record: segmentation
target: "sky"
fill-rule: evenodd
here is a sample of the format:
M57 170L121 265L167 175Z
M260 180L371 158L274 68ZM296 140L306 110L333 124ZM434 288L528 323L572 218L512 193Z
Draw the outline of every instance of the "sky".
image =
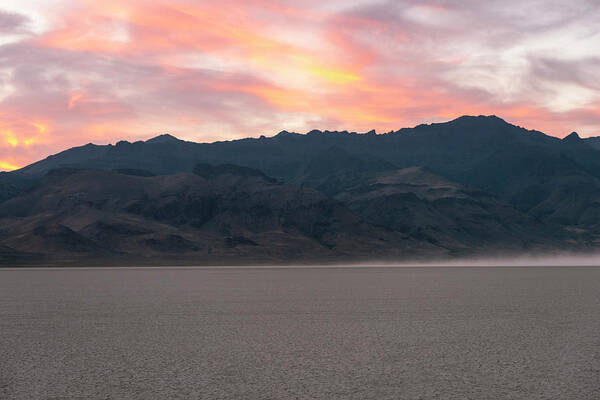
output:
M122 140L143 140L167 132L182 139L204 142L273 135L282 130L301 132L318 129L385 132L422 123L446 121L464 115L497 115L512 123L563 138L573 130L585 137L600 135L600 0L430 0L329 0L168 0L0 0L0 170L13 170L70 147L90 143L104 144Z

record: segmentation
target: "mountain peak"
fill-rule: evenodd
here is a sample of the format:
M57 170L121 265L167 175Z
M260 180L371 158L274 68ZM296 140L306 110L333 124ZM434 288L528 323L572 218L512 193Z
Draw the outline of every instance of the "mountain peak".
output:
M561 140L565 141L563 142L570 142L575 143L573 142L578 142L582 141L582 140L578 134L577 132L573 132Z
M288 137L292 137L303 136L299 134L294 132L290 132L286 130L282 130L274 137L279 138Z
M180 142L181 140L169 134L161 134L146 141L146 143L159 143L176 142Z
M498 122L505 123L507 122L503 119L495 115L480 115L476 116L472 115L463 115L449 122L456 122L477 121L481 121Z

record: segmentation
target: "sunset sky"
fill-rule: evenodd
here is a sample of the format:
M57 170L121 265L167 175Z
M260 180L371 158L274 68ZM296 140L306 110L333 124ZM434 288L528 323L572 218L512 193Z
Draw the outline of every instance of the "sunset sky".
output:
M104 144L121 140L142 140L167 132L186 140L209 141L275 134L281 130L305 132L314 128L384 132L425 122L439 122L467 114L494 114L516 124L562 137L574 130L585 136L600 136L600 2L596 0L488 0L435 1L367 0L346 1L286 0L155 1L95 0L0 0L0 170L12 170L69 147L90 143Z

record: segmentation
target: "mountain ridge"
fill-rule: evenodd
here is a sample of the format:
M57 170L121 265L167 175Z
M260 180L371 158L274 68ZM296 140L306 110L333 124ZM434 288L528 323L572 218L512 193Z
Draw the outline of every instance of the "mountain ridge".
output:
M200 146L206 146L229 143L245 143L254 141L279 139L293 137L303 137L312 136L320 134L325 135L370 136L376 136L397 135L409 132L415 132L430 128L446 125L457 125L467 123L474 121L491 121L496 124L516 127L525 131L543 135L549 138L559 139L534 130L529 130L510 124L503 119L495 115L483 116L485 115L473 116L465 115L446 122L442 122L426 124L419 124L412 128L402 128L394 131L378 134L373 130L363 133L345 131L334 131L313 129L304 134L295 132L289 132L284 130L271 137L247 138L226 141L206 142L191 142L182 140L170 134L162 134L151 138L145 141L139 141L131 142L123 140L114 144L100 145L90 143L81 146L77 146L47 157L17 170L8 173L23 173L35 175L50 169L50 167L34 169L30 167L39 165L46 161L54 160L65 156L69 156L74 153L86 151L85 157L96 157L104 155L106 152L120 147L140 145L145 143L150 144L168 143L175 144L186 144ZM81 156L73 160L74 157L67 157L66 164L80 161Z
M327 206L342 210L356 222L343 228L333 223L327 231L331 238L343 242L349 235L359 237L367 231L353 230L352 225L367 227L381 237L394 236L398 242L380 254L392 254L391 247L401 249L403 241L421 250L396 253L396 257L431 256L450 257L492 252L571 251L592 251L600 240L600 153L593 143L573 133L562 139L513 125L496 116L464 116L448 122L424 124L385 133L312 130L305 134L282 131L274 136L208 143L187 142L166 134L148 140L101 146L91 144L66 150L17 171L0 175L0 223L11 224L15 233L37 220L35 208L17 215L8 212L31 202L31 195L46 187L56 206L73 202L72 196L87 196L94 192L110 205L112 201L99 193L112 192L118 199L144 182L151 182L168 197L185 199L190 188L170 184L195 176L219 185L230 185L231 196L195 203L179 200L178 206L168 211L182 224L166 229L170 236L149 237L138 250L166 256L168 248L202 248L194 238L176 232L183 229L189 207L207 208L198 214L213 217L214 206L226 214L261 225L257 210L272 215L279 213L280 205L273 199L264 196L267 185L278 185L281 194L313 189ZM55 228L39 231L38 235L84 244L75 237L80 234L92 241L114 232L132 241L139 231L158 232L156 221L145 214L124 227L98 219L88 227L64 225L73 231ZM114 182L104 177L97 182L98 188L84 185L78 194L51 190L53 179L66 179L60 174L96 174L100 171L112 175ZM256 251L270 252L260 241L245 234L226 233L219 224L212 226L209 236L228 249L245 244ZM280 253L271 261L286 262L301 258L300 237L284 230L287 238L278 237L290 254ZM31 252L8 239L0 244L12 258ZM85 206L88 219L105 206L95 200ZM320 257L331 260L331 248L321 243ZM129 178L132 186L115 189L113 184ZM78 219L76 208L59 211L72 214L67 221ZM363 249L362 256L346 250L346 257L363 257L368 251ZM50 207L43 211L49 216L60 212ZM235 183L245 182L243 191L235 190ZM111 222L114 218L105 209L103 218ZM224 257L234 262L235 256L225 251ZM11 236L0 228L0 238ZM257 209L249 210L246 204L254 204Z

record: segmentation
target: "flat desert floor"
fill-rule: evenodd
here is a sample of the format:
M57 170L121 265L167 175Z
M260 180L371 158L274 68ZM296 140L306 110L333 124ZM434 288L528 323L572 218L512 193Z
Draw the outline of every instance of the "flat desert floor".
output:
M442 399L600 399L600 267L517 267L309 268L22 269L0 270L0 399Z

